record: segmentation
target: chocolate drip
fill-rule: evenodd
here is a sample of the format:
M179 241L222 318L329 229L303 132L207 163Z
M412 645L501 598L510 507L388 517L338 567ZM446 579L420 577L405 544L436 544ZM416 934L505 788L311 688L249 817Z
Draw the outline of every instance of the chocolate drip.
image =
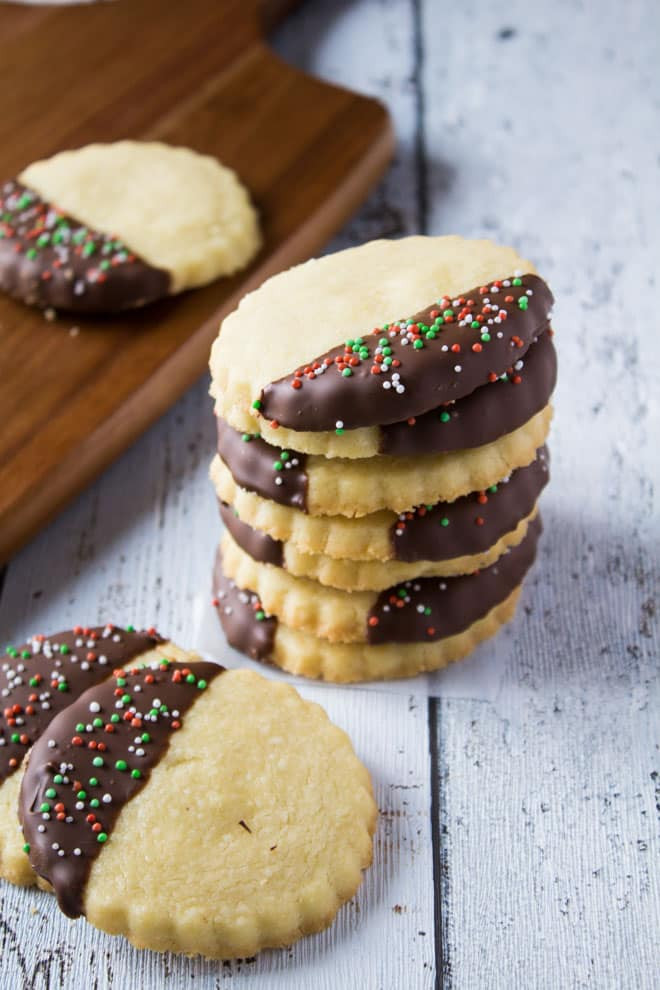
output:
M16 180L4 184L0 197L0 289L30 305L82 312L114 312L148 303L168 295L172 281L168 272L149 265L115 237L89 228L74 218L64 213Z
M280 504L306 510L307 492L306 455L272 446L257 435L241 434L234 430L225 420L218 418L218 453L229 469L236 483L242 487Z
M48 637L36 636L20 647L9 647L0 660L0 681L3 711L0 717L0 783L19 768L29 748L39 739L55 716L89 688L108 677L113 669L152 649L164 640L154 631L138 632L108 625L89 628L80 627Z
M124 805L144 786L153 767L165 756L172 732L181 726L182 718L207 685L224 668L210 663L181 664L163 660L157 668L144 667L115 671L113 677L83 693L78 700L55 718L46 734L34 745L22 784L19 801L19 816L29 850L29 860L36 873L52 884L61 909L72 918L84 913L85 888L93 862L108 840Z
M234 510L226 502L219 502L221 517L225 525L238 545L255 560L277 566L283 566L284 560L283 545L282 541L273 539L267 534L250 526L240 520Z
M234 582L225 576L222 569L222 555L218 549L213 576L214 594L213 603L216 609L226 637L230 645L255 660L267 660L272 656L278 621L276 617L267 617L256 594L250 591L239 589Z
M529 274L495 281L452 298L444 297L410 318L371 331L363 338L349 341L310 361L308 365L266 386L260 398L260 414L298 432L352 429L393 423L420 415L443 403L463 398L480 386L501 376L521 356L547 325L554 296L540 277Z
M509 479L482 492L471 493L451 503L438 503L431 507L422 506L401 515L391 528L391 539L394 559L410 562L426 560L445 560L485 552L507 533L511 531L532 512L540 493L549 479L547 447L538 450L536 460L529 465L514 472Z
M491 442L523 425L547 404L555 387L557 371L556 353L552 340L552 330L543 333L503 379L481 387L462 399L406 421L381 426L380 453L401 456L436 453L477 447Z
M423 578L403 583L380 593L374 606L370 609L367 621L367 641L373 645L388 643L431 642L462 632L500 603L518 586L534 561L541 524L539 516L530 525L525 539L516 547L508 551L493 566L471 575L449 578Z

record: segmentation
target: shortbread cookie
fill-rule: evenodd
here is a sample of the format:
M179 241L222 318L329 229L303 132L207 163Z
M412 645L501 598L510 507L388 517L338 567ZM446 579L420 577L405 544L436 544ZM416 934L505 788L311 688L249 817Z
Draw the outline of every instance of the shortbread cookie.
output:
M357 518L341 516L312 516L295 508L279 504L238 486L224 463L217 457L213 460L210 475L219 499L230 506L235 518L278 543L287 543L286 559L292 561L301 555L353 561L418 561L429 558L443 561L456 573L463 572L458 554L481 554L513 529L520 519L530 514L548 478L547 451L543 446L533 462L484 491L469 494L453 502L422 506L400 514L383 510ZM270 550L279 559L281 553L274 547Z
M377 458L353 459L326 458L273 447L260 438L241 435L220 423L220 447L222 458L230 469L237 484L256 490L263 496L281 504L303 509L311 515L341 515L359 517L385 509L403 513L418 505L452 501L471 492L484 490L519 468L530 464L548 436L553 408L546 406L522 427L482 447L427 456L401 457L382 455Z
M380 426L413 418L464 396L504 374L547 329L553 296L531 266L508 247L454 237L432 238L415 237L394 241L377 241L310 262L275 277L247 297L225 321L211 353L211 369L218 413L237 429L250 433L261 432L268 441L304 452L344 458L371 456L382 449Z
M256 561L284 567L291 575L318 581L322 585L345 591L383 590L393 584L421 577L444 577L468 574L491 565L510 547L518 545L526 535L528 524L536 514L536 507L530 515L520 520L515 527L482 553L453 558L446 561L421 560L416 562L337 560L326 556L301 553L293 544L280 542L240 521L230 506L220 502L221 517L236 544Z
M113 934L123 934L137 946L224 958L249 956L266 947L286 945L329 924L343 902L353 896L371 859L376 813L368 772L357 758L346 735L332 724L319 706L303 700L291 686L273 683L253 673L200 662L164 663L154 668L117 670L112 680L90 690L52 722L50 728L33 749L20 794L20 814L31 861L39 875L52 884L61 907L72 917L83 913L92 924Z
M15 180L5 183L0 195L0 288L29 304L89 312L110 312L138 306L184 289L199 286L246 266L261 244L257 218L247 193L233 172L213 158L185 149L154 142L123 141L112 144L94 144L29 165Z
M0 661L2 712L0 719L0 876L16 884L32 884L36 879L23 850L23 841L17 819L17 801L25 758L30 749L48 728L53 718L93 685L108 678L115 667L139 659L145 661L155 655L176 659L181 651L173 644L165 641L153 630L143 632L108 625L91 628L79 626L71 630L50 636L36 635L19 647L9 647Z
M491 566L474 574L447 578L424 577L392 586L381 592L346 592L323 586L307 579L293 577L280 567L255 561L236 545L227 531L223 536L215 576L219 613L229 642L234 645L246 635L237 626L237 618L223 606L223 593L227 592L230 581L237 588L255 595L259 602L252 625L272 617L288 627L334 643L366 643L370 644L432 642L463 632L503 601L518 587L534 560L541 525L539 516L530 523L526 536L519 545L508 550Z
M216 573L216 589L223 597L214 599L220 620L230 644L255 659L269 662L293 674L340 683L407 677L439 669L466 656L482 641L496 634L500 627L513 617L520 592L520 587L513 590L507 598L461 632L430 642L372 644L362 643L331 643L305 632L289 628L274 617L265 617L257 596L237 588L235 584L224 577L220 568Z

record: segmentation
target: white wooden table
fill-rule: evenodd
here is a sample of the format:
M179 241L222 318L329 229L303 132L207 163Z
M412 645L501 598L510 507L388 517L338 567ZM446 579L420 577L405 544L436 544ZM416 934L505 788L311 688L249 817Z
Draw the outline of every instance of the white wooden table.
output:
M659 583L660 521L655 497L660 479L658 306L660 247L660 9L654 0L525 2L402 0L315 1L292 17L275 39L281 54L304 68L382 97L394 115L399 137L398 158L386 180L333 247L417 231L494 237L532 257L555 291L560 373L552 445L553 481L543 500L546 530L540 556L514 625L467 663L459 681L441 678L437 697L312 686L306 688L349 732L374 774L381 814L374 864L360 893L328 933L253 961L223 965L144 953L57 915L47 895L0 887L0 987L143 988L403 988L648 988L660 986L658 832L660 789L657 592ZM8 566L0 599L0 638L16 641L31 632L102 620L154 624L185 645L196 637L192 602L206 592L220 523L206 471L214 446L214 425L204 379L88 491Z

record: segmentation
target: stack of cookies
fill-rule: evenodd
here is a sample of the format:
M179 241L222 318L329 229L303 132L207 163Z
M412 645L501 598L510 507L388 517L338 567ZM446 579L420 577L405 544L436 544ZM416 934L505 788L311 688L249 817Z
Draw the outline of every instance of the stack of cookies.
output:
M545 441L553 412L549 404L557 373L550 321L553 295L533 267L510 248L454 237L412 237L397 241L378 241L309 262L269 280L225 320L210 359L218 427L218 452L210 469L225 526L214 573L214 602L229 643L252 657L270 661L292 672L339 682L405 676L441 667L463 656L512 617L524 577L533 562L541 526L536 502L549 476Z

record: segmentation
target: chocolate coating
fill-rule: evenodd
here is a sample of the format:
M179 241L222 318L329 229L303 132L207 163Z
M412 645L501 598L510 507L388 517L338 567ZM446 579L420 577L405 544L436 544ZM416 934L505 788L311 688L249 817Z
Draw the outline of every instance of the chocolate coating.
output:
M519 277L511 277L465 291L455 299L443 298L407 320L395 322L310 360L308 365L266 386L260 397L262 416L294 430L311 432L384 425L419 416L442 403L460 399L502 374L523 355L534 339L546 328L554 296L540 277L529 274Z
M125 804L147 783L149 772L165 755L172 735L195 700L203 694L202 687L224 670L216 664L201 662L189 665L164 661L155 669L147 667L121 671L82 694L77 701L60 713L33 748L21 788L18 813L29 848L29 860L36 873L52 884L60 907L71 918L84 913L85 888L93 862L100 853Z
M548 402L556 384L557 368L556 352L552 340L552 331L543 333L529 348L520 361L524 367L512 369L506 380L501 379L478 388L469 395L447 406L434 409L420 416L381 427L380 453L392 455L426 454L473 448L489 443L517 429L539 412Z
M167 271L151 266L112 235L90 229L74 218L64 213L16 180L4 184L0 196L0 289L30 305L90 313L110 313L142 305L168 295L171 285L170 275Z
M108 625L84 629L80 627L48 637L36 636L18 648L10 647L0 659L0 681L3 711L0 717L0 781L4 781L19 768L28 750L42 735L55 716L89 688L108 677L113 669L152 649L164 640L153 631L135 632Z
M221 517L225 525L238 545L256 561L267 563L277 566L283 566L284 561L283 542L274 539L265 533L252 527L240 520L232 508L226 503L221 501L219 504Z
M529 465L513 472L509 479L484 492L471 493L451 503L439 503L430 507L422 506L401 515L392 527L391 536L394 558L401 561L444 560L485 552L531 513L541 492L549 478L547 447L538 450L536 460Z
M475 574L449 578L423 578L403 583L380 593L375 604L370 610L367 622L367 641L373 645L389 643L430 642L439 640L464 631L506 598L520 583L534 561L541 525L540 516L530 523L526 537L518 546L508 551L491 566Z
M259 436L241 434L230 426L225 420L218 418L218 453L229 469L235 481L239 486L280 504L306 510L308 480L305 469L306 461L305 454L280 449L269 444Z
M239 589L234 582L225 576L222 569L222 555L218 549L213 576L214 604L226 637L230 645L255 660L267 660L272 656L278 621L276 617L266 617L257 595L247 590Z

